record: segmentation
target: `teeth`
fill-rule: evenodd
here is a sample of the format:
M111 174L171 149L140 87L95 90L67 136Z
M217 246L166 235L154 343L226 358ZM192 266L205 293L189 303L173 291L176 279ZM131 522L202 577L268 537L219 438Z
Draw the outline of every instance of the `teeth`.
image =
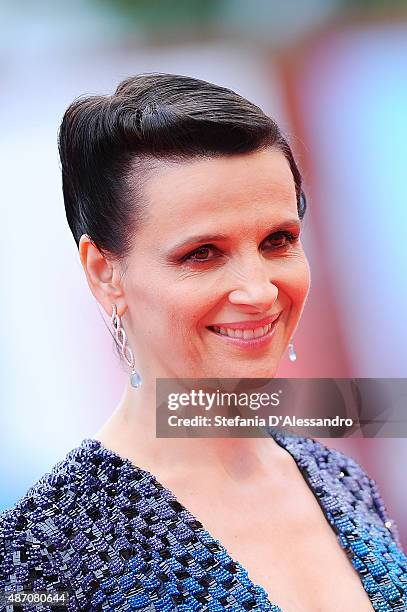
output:
M265 326L252 329L236 329L213 326L214 331L223 335L226 335L232 338L239 338L247 340L257 338L263 336L269 332L273 324L271 323Z
M257 338L263 335L264 335L264 327L260 327L260 328L254 330L253 334L254 338Z

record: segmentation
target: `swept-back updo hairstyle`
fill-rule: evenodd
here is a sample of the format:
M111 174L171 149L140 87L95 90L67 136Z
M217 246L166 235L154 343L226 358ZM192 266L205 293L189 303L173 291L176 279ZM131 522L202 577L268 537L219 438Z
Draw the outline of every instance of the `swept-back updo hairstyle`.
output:
M307 203L301 186L302 180L290 147L275 122L254 104L230 89L187 76L158 73L149 73L128 77L120 83L113 95L94 95L77 98L66 110L59 131L59 151L62 168L62 186L67 220L77 245L82 235L86 233L102 254L123 263L131 250L134 237L147 209L143 197L143 185L152 170L162 161L178 163L195 158L234 155L256 151L268 147L279 149L287 159L292 172L296 190L298 214L301 221L305 213Z

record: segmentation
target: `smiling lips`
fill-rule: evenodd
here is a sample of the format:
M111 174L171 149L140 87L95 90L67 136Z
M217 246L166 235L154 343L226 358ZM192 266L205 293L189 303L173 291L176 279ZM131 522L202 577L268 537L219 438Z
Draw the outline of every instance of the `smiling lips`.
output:
M231 323L225 323L209 326L208 329L220 335L235 339L246 341L254 340L268 335L271 329L274 329L275 325L274 325L281 313L281 312L257 321L243 321Z

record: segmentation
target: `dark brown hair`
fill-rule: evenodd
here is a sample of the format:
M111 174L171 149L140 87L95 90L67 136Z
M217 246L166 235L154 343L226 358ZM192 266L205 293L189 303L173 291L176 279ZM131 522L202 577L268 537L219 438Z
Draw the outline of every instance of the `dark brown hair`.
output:
M253 103L229 89L201 80L186 76L158 73L149 73L129 77L121 82L112 96L87 96L76 99L66 110L59 131L59 151L62 167L62 183L67 220L77 245L82 234L87 234L101 252L122 261L130 252L134 235L146 209L142 188L150 170L162 160L178 162L198 157L211 157L251 152L271 146L282 151L289 163L294 178L299 218L303 218L306 208L301 176L288 143L275 122Z

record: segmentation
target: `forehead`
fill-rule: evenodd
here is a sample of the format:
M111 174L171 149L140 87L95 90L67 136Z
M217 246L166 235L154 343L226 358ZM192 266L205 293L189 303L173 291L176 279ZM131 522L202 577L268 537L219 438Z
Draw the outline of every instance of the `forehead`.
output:
M156 228L179 231L205 223L206 227L216 225L221 222L235 219L241 223L241 215L252 218L261 215L282 220L287 216L292 217L297 215L297 206L294 179L288 162L282 152L272 149L266 149L252 153L201 159L175 163L162 163L154 171L145 185L144 196L147 201L150 220Z

